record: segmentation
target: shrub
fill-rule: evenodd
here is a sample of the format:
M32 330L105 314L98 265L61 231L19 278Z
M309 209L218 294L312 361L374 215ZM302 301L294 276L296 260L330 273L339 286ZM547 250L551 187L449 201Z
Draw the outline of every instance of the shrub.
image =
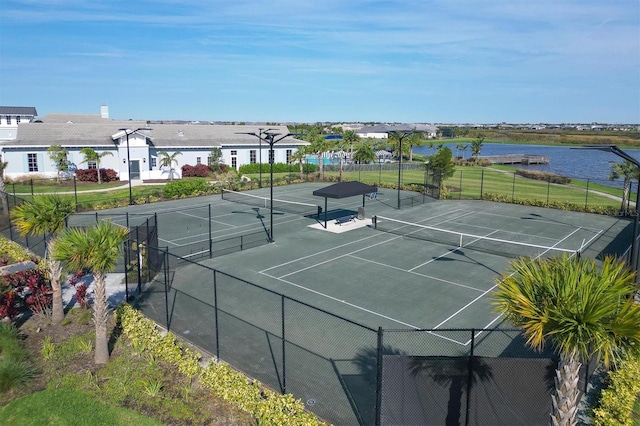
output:
M610 372L608 376L608 387L601 392L600 398L596 406L592 411L595 425L630 425L634 424L631 414L636 399L640 393L640 382L637 377L640 377L640 358L632 356L628 356L623 359L618 368Z
M76 177L78 181L98 182L97 175L97 169L78 169L76 172ZM119 179L116 171L112 169L107 169L101 168L100 171L101 182L107 182L118 181Z
M32 260L33 255L29 253L26 249L19 244L13 241L7 239L3 237L0 237L0 253L9 258L17 262Z
M163 189L163 196L166 198L180 198L194 196L206 195L210 193L211 187L206 179L198 178L189 179L175 180L166 184Z
M50 285L41 269L33 269L31 270L17 272L3 277L0 283L0 319L8 318L12 319L16 317L22 307L26 307L36 314L49 315L52 303L51 289Z
M545 181L552 183L561 184L568 184L572 181L570 178L561 176L554 173L538 171L534 170L528 170L518 169L515 173L519 175L527 178Z
M178 341L172 333L161 335L153 322L127 304L122 304L115 313L124 333L138 352L148 357L173 364L180 371L190 377L198 377L202 385L216 395L230 402L258 418L261 424L296 425L319 425L323 424L312 414L304 410L304 404L290 395L282 395L263 387L258 381L250 379L221 362L212 362L205 368L200 365L198 354Z
M212 171L207 165L203 164L197 164L196 166L186 165L182 166L181 171L182 169L182 177L209 177Z
M262 173L270 173L270 165L266 163L261 164L255 163L253 164L246 164L241 166L238 171L241 174L258 174L262 168ZM273 173L284 173L293 172L291 173L299 172L299 164L279 163L273 163ZM304 164L305 170L313 172L318 169L318 166L313 164Z
M513 199L507 195L490 193L484 193L482 199L488 201L508 203L522 205L556 209L560 210L580 212L614 216L618 216L618 208L611 206L606 206L577 204L568 202L554 201L547 202L543 200L535 199Z

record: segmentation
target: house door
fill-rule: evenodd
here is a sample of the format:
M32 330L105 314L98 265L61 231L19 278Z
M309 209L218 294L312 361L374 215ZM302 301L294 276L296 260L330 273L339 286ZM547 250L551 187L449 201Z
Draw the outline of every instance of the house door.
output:
M139 180L140 178L140 160L131 160L129 166L130 168L129 172L130 176L130 180Z

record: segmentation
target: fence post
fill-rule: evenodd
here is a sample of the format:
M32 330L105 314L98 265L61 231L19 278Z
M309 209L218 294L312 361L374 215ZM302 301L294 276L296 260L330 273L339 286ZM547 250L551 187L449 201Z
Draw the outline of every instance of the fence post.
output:
M218 306L217 287L217 271L213 270L214 305L215 329L216 353L216 357L219 361L220 357L219 334L219 324L218 311L217 304Z
M168 300L169 294L169 288L170 268L169 262L170 258L169 254L168 248L164 251L165 263L164 261L165 289L165 302L166 324L166 328L169 332L170 328L169 302Z
M514 171L513 175L512 192L512 203L514 202L515 198L515 190L516 178L516 174Z
M75 203L75 212L79 211L78 210L78 200L77 187L77 183L75 174L74 173L73 178L74 191Z
M585 209L587 209L588 205L589 186L590 180L591 179L587 178L586 187L585 204Z
M463 178L463 172L461 168L460 172L460 176L459 191L459 199L462 199L462 194L463 190L462 186Z
M34 192L33 185L34 187L33 183L33 179L30 179L31 195L32 196L34 196Z
M381 415L382 393L382 371L383 349L383 331L382 327L379 327L377 333L377 343L376 366L376 393L375 416L375 426L381 426Z
M473 371L474 361L473 363L474 356L475 334L475 329L471 329L471 338L470 353L468 363L467 387L466 392L465 422L465 426L469 425L470 408L472 387L473 377Z
M480 200L483 200L483 195L484 177L484 169L482 169L481 172L481 178L480 195Z
M282 345L282 393L286 395L286 350L285 327L285 296L281 294L281 323Z
M138 267L137 269L138 283L137 282L138 291L141 287L142 281L142 263L141 247L139 235L139 226L135 226L136 232L136 251L137 263Z
M551 177L548 177L547 180L547 197L546 201L547 205L549 203L550 189L551 181Z
M128 277L129 254L128 246L129 247L130 245L130 239L126 239L128 240L123 243L124 245L124 263L125 285L125 299L127 303L129 302Z
M211 260L212 256L212 227L211 208L211 204L209 204L208 207L208 224L209 244L209 257Z

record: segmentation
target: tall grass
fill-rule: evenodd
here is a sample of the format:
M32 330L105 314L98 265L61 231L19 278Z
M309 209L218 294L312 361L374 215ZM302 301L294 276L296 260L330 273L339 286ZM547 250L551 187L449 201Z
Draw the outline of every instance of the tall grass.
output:
M12 389L24 385L37 375L36 370L28 360L28 354L26 350L20 343L20 337L17 331L11 323L0 323L0 392L6 392Z

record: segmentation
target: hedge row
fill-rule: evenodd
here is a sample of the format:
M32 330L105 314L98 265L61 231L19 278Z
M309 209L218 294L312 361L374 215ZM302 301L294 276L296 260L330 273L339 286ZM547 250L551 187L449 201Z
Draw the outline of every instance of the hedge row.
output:
M612 206L587 205L556 201L546 201L535 199L513 199L507 195L488 193L483 194L483 200L488 201L509 203L512 204L532 206L562 210L598 214L602 215L619 216L619 209Z
M97 169L77 169L76 172L76 179L79 181L98 182ZM101 168L100 173L101 182L110 182L119 180L117 172L113 169L109 169Z
M179 371L191 378L198 378L200 383L214 394L248 412L258 419L261 425L323 425L313 414L304 410L304 404L289 394L282 395L264 387L256 380L251 380L224 363L212 360L205 368L199 364L200 354L184 345L171 333L160 333L154 322L148 319L129 305L123 304L116 311L118 322L134 348L140 354L175 365Z
M267 163L255 163L253 164L247 164L240 166L238 172L241 174L254 174L259 173L262 168L262 173L270 173L270 165ZM277 163L273 163L273 173L287 173L289 172L294 173L299 172L300 168L299 164ZM314 164L303 163L303 169L304 173L312 173L318 170L318 166Z
M558 184L567 184L571 183L571 178L566 177L558 175L554 173L531 170L518 169L515 173L526 178L540 180L547 182Z
M622 360L617 369L608 373L608 387L601 392L600 398L596 408L592 410L593 421L596 426L615 426L619 425L630 426L635 424L631 415L635 401L640 396L640 358L629 356Z

